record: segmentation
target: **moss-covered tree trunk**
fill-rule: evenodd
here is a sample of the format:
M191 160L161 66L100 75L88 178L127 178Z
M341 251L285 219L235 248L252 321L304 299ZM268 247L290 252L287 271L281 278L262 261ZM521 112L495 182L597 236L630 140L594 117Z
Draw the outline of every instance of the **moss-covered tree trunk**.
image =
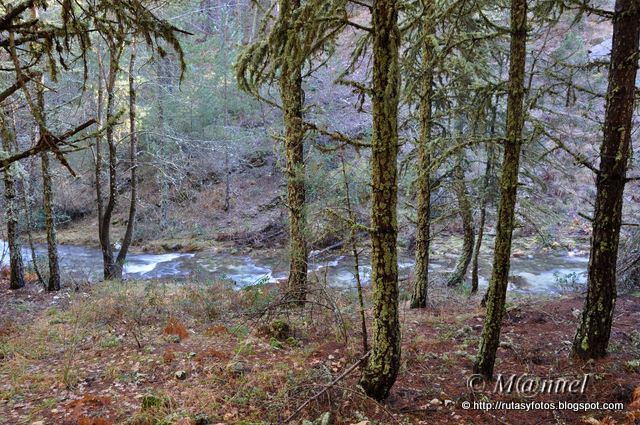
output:
M53 197L52 178L50 172L49 153L44 151L41 155L41 165L43 184L43 207L47 240L47 252L49 268L49 275L47 285L47 291L53 291L60 290L60 272L57 248L57 240L55 222L55 216L53 204Z
M304 129L303 124L303 94L298 34L292 26L287 31L280 77L279 81L281 93L285 134L286 167L287 187L287 199L289 223L289 254L290 268L288 282L290 296L296 303L303 303L306 298L307 286L307 259L308 253L306 237L305 199ZM280 0L280 12L282 16L283 22L290 22L295 9L300 6L300 0Z
M400 37L397 21L398 9L396 0L378 0L373 3L372 17L373 25L373 75L372 96L373 124L371 165L372 181L371 237L372 245L371 258L373 297L372 351L360 382L368 396L378 400L386 398L396 379L400 364L400 333L398 309L397 220L397 169L398 135L397 123L400 79L398 61Z
M415 282L410 304L411 308L426 308L428 300L428 292L429 276L428 269L429 263L431 211L431 142L432 114L433 74L433 45L430 38L435 34L435 25L433 21L434 0L425 0L423 31L425 36L422 59L424 74L422 78L422 90L419 109L420 113L420 136L417 146L417 214L415 264Z
M629 159L636 77L638 68L640 28L640 0L617 0L613 25L613 38L604 128L604 137L600 152L600 165L596 183L597 190L591 244L591 253L588 271L588 291L581 322L573 344L573 354L583 359L600 358L606 355L611 329L616 298L616 270L620 228L622 218L623 196Z
M57 241L55 215L53 201L53 195L52 178L50 170L49 153L45 151L40 154L41 158L41 167L43 183L43 207L45 226L47 237L47 251L49 271L47 286L47 291L56 291L60 290L60 271L57 247ZM45 104L43 86L37 88L37 105L40 116L39 131L41 135L45 129Z
M511 0L511 31L507 118L507 138L505 142L502 172L500 180L500 194L492 275L489 286L486 315L478 353L473 370L492 380L496 354L498 347L509 273L511 246L518 186L519 160L522 142L522 132L524 124L524 100L525 90L524 85L526 57L527 21L527 0Z
M448 280L447 285L451 287L463 285L473 253L475 236L474 232L472 207L467 192L464 169L466 165L466 161L463 154L460 153L453 171L454 182L453 187L458 203L458 208L463 227L463 246L455 268L453 273Z
M7 226L7 243L9 251L10 263L10 276L9 289L20 289L25 285L24 276L24 267L19 236L19 224L16 197L16 191L14 177L15 165L11 165L3 169L4 181L5 215ZM15 134L7 121L5 114L1 112L2 140L2 146L6 155L11 151L11 144L15 142Z

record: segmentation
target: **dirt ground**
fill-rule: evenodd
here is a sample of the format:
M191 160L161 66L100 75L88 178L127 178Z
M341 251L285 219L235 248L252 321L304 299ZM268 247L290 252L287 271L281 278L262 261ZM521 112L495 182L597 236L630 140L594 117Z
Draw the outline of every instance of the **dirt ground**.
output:
M363 356L354 294L315 288L311 304L303 310L285 310L278 297L278 287L267 286L235 291L222 283L188 284L125 282L109 282L48 295L33 283L18 291L0 290L0 423L5 424L225 424L282 423L296 411L291 423L373 424L634 424L640 416L640 298L628 295L618 299L609 356L601 361L587 363L571 359L569 353L583 299L580 295L551 298L515 298L508 302L495 374L549 378L590 376L583 394L494 394L493 383L472 390L467 386L482 327L483 311L479 306L479 296L469 296L440 287L432 288L433 306L424 310L410 310L403 300L401 315L403 340L401 372L388 400L380 404L368 398L356 387L360 372L357 367L320 396L298 409ZM579 410L575 403L569 409L515 410L473 410L473 402L624 403L624 410Z

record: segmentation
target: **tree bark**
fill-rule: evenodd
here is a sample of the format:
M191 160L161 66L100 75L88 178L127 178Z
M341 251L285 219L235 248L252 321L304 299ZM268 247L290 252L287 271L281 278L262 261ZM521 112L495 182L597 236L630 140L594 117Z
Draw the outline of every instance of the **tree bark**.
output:
M4 181L5 215L7 224L7 242L9 250L10 264L10 276L9 289L19 289L25 286L24 273L24 267L19 236L19 224L17 207L16 202L16 192L13 172L15 168L11 165L3 169ZM5 152L9 153L11 149L11 145L15 140L15 134L12 130L3 111L0 117L2 121L2 147Z
M57 246L57 241L55 223L55 214L53 204L53 197L52 180L50 172L49 156L49 152L41 152L41 164L43 183L43 206L47 238L48 254L49 274L47 286L47 291L56 291L60 290L60 273Z
M22 183L22 200L25 213L27 239L28 241L31 257L31 262L39 283L44 287L46 287L46 285L38 263L38 256L35 248L35 244L33 238L33 231L34 227L33 222L33 209L30 186L29 182L23 178ZM35 171L28 171L28 174L35 175ZM34 168L34 164L31 160L31 168Z
M102 151L102 134L98 133L95 138L95 185L99 241L102 248L102 228L104 209L104 203L102 191L103 170L102 169L103 164ZM103 106L104 100L103 75L104 71L101 52L97 49L98 77L98 81L96 107L96 120L99 128L103 127Z
M372 8L373 70L372 100L373 118L371 169L372 176L371 237L372 248L371 259L373 296L372 350L360 383L368 396L378 400L386 399L394 383L400 366L400 330L398 312L397 215L397 171L398 131L397 126L400 78L398 58L399 54L400 34L397 23L398 7L396 0L376 0Z
M41 159L41 167L43 183L43 207L47 240L47 249L49 273L46 291L56 291L60 290L60 271L57 247L57 243L55 217L53 202L53 196L52 179L50 171L49 154L48 150L40 153ZM37 88L37 107L40 115L39 130L40 136L45 130L45 104L43 86L39 85ZM42 84L42 75L38 79Z
M304 95L302 87L301 64L298 54L299 47L298 34L291 28L287 33L287 38L279 82L280 86L284 118L287 186L287 194L289 217L289 236L290 244L289 251L290 269L288 281L289 294L296 303L302 303L306 300L307 284L307 265L308 251L306 239L305 196L304 130L303 125L303 99ZM293 13L300 5L300 0L280 0L280 12L285 23L293 18Z
M431 211L431 147L433 78L433 46L430 39L435 33L435 26L433 20L434 4L433 0L425 0L423 29L426 41L423 47L422 61L424 68L422 95L420 103L420 138L417 145L417 213L415 265L415 282L410 304L410 308L423 308L427 307L428 297L429 275L428 271L429 263Z
M500 186L501 197L498 209L498 216L492 276L490 281L487 302L487 310L477 358L474 367L474 371L492 380L496 354L498 346L506 296L510 263L511 246L518 186L519 163L524 123L524 100L525 90L524 86L526 57L527 19L527 0L511 0L511 31L509 77L507 112L507 139L504 145L504 156Z
M606 355L611 329L617 293L616 286L616 269L622 214L624 189L627 179L626 175L630 154L630 147L635 90L635 83L638 67L638 53L640 34L640 0L616 0L613 22L613 38L604 128L604 136L600 151L600 165L596 183L597 189L591 243L591 254L588 269L588 290L580 325L576 334L573 345L573 354L581 359L600 358Z

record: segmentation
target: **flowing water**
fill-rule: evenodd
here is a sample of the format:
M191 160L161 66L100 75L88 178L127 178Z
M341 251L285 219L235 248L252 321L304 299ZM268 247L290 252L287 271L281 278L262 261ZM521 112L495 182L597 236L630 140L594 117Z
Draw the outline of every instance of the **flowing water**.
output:
M261 282L272 282L286 277L286 261L282 255L268 256L256 256L208 251L194 253L167 253L161 254L129 253L124 269L124 278L129 279L225 279L233 281L239 288ZM512 258L509 290L513 292L536 294L556 294L581 287L585 284L588 258L569 252L560 255L548 255ZM63 277L70 279L94 281L100 280L102 271L102 256L100 250L96 248L68 245L59 245L59 256ZM314 278L325 280L333 286L345 288L355 286L355 277L352 257L345 255L335 255L313 260L309 269ZM429 269L440 272L453 270L455 263L453 258L433 258ZM400 256L399 269L401 279L408 279L414 264L413 259ZM490 258L482 258L480 269L480 286L486 286L490 270ZM360 269L361 279L365 285L369 282L371 269L368 265L368 258L364 257L359 261L362 265ZM9 263L5 241L0 241L0 251L2 265ZM46 258L46 246L37 245L37 257ZM30 261L30 252L24 249L25 261Z

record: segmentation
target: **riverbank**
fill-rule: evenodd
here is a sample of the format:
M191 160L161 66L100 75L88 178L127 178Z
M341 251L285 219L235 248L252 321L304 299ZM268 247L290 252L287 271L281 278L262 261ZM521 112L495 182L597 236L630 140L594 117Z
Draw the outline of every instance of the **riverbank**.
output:
M222 283L181 284L140 282L107 282L50 295L34 285L12 293L2 284L0 310L0 415L7 424L173 424L216 423L237 424L278 423L352 365L362 356L357 310L353 293L314 287L311 304L302 311L284 310L279 298L277 285L262 285L238 291ZM479 294L470 297L437 285L432 290L432 308L416 311L407 308L408 287L403 282L401 294L402 347L403 359L400 375L388 401L380 405L357 391L358 368L296 415L292 423L316 419L328 412L335 424L376 423L474 424L489 423L597 423L607 417L622 425L632 414L630 406L640 370L640 335L636 327L640 319L640 298L625 295L618 300L609 356L601 361L584 363L570 359L569 351L583 301L581 296L545 297L519 297L508 302L496 372L507 375L524 373L540 377L580 377L591 374L584 394L539 394L532 398L484 391L473 393L466 386L480 334L484 312L479 306ZM523 410L465 410L464 401L623 402L625 411ZM365 288L366 305L370 306L370 290Z

